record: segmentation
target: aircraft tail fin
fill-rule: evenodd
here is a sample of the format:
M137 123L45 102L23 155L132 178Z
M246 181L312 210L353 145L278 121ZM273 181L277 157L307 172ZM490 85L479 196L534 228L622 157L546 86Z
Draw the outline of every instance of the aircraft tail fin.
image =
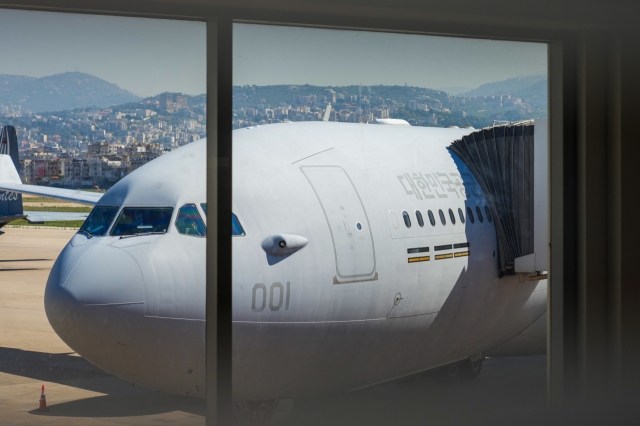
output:
M329 121L330 116L332 107L331 108L331 104L329 103L326 108L324 114L322 122L323 121Z
M0 132L0 183L22 184L21 180L19 176L19 156L16 129L12 126L4 126ZM0 191L0 228L12 220L23 217L23 210L22 195L14 192Z

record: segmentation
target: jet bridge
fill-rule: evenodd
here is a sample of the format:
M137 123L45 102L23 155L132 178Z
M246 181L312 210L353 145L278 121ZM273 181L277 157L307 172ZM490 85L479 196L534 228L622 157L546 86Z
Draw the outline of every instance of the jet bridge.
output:
M548 173L547 119L537 119L494 126L474 132L451 144L450 149L469 167L481 186L487 198L494 217L498 241L498 257L500 276L511 275L517 273L533 273L538 276L547 269L548 235L547 231Z

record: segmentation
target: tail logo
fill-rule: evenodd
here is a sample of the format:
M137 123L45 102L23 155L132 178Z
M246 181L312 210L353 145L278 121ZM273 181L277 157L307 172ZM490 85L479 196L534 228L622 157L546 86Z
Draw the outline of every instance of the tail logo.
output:
M18 199L19 194L18 193L10 192L3 192L5 193L0 193L0 201L17 201Z

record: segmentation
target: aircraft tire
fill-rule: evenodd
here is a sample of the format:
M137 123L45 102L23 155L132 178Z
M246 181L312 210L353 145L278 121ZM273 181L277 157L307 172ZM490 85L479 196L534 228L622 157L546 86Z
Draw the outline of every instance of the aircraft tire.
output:
M483 360L481 359L474 361L468 359L460 363L460 376L463 380L467 381L471 380L475 380L481 374Z
M438 383L445 385L455 383L459 379L460 375L460 371L459 364L452 364L445 367L438 369L435 373L435 377Z

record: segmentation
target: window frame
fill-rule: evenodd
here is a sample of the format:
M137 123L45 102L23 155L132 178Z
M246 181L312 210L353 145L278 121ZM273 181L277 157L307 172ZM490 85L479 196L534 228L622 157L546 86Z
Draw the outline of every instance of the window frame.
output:
M207 382L212 389L218 379L218 392L207 394L207 422L221 423L234 417L227 403L231 399L231 342L231 308L226 308L225 301L231 301L231 263L230 239L224 230L225 222L217 218L231 212L231 122L225 109L231 111L232 57L232 23L236 22L346 30L376 31L389 33L413 34L547 43L549 47L549 87L555 89L549 91L550 148L549 181L554 183L549 192L550 212L549 219L550 241L555 249L550 255L550 268L558 268L548 299L556 299L550 306L547 316L555 320L548 325L556 337L548 337L549 357L549 400L555 404L561 404L569 386L564 386L565 366L578 361L574 349L563 341L576 335L571 327L572 299L565 297L577 288L575 277L566 272L576 268L575 252L578 230L565 231L576 221L576 187L584 184L579 178L577 182L569 178L576 169L578 161L576 155L577 137L571 134L580 107L587 104L577 96L575 88L567 87L577 79L576 40L580 26L570 27L568 19L560 20L560 24L543 22L538 18L533 18L524 25L519 25L499 14L495 16L473 11L461 18L451 8L443 14L427 6L415 11L400 8L398 17L389 17L374 9L370 16L359 16L341 7L329 13L326 9L290 10L243 7L184 5L177 1L164 3L150 2L84 3L80 5L64 0L51 0L45 4L38 0L24 0L19 7L9 5L5 7L40 11L70 13L201 21L207 23L208 85L208 110L218 112L207 117L208 139L207 165L209 169L207 199L218 200L212 213L211 232L217 237L208 239L207 276ZM558 12L557 6L542 8L541 13ZM606 22L601 26L611 28Z

